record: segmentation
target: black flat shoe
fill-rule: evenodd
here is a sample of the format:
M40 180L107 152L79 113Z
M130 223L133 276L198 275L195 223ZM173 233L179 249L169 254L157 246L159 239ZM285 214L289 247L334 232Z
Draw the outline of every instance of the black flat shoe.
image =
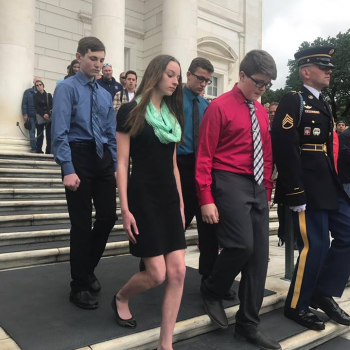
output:
M116 295L114 295L114 296L111 303L112 308L114 311L116 315L117 321L118 324L122 327L133 329L136 328L137 324L136 320L133 317L127 320L120 318L117 308L116 303Z
M312 311L308 310L300 310L296 309L288 308L285 307L284 312L284 316L309 329L314 330L323 330L325 329L325 325L323 321L316 316Z
M208 294L204 289L202 285L200 289L200 290L203 303L205 311L212 321L213 323L217 324L220 328L225 329L229 328L228 327L228 320L222 304L222 301L218 299L215 299Z
M229 289L229 290L223 297L224 300L232 300L236 299L236 293L233 289Z
M349 326L350 324L350 316L342 309L340 307L334 300L332 297L321 296L319 295L314 295L309 306L316 310L319 308L331 319L336 322L343 325Z
M267 336L266 334L258 330L258 331L254 333L250 333L246 331L243 327L236 323L234 336L239 339L243 340L256 345L262 350L281 350L281 348L280 344L276 341Z
M92 310L92 309L96 309L98 307L98 303L95 299L90 293L89 291L80 291L76 292L71 290L69 300L78 307L80 308Z
M97 295L101 290L101 285L99 281L95 275L96 274L90 274L88 275L89 287L89 292L94 295Z

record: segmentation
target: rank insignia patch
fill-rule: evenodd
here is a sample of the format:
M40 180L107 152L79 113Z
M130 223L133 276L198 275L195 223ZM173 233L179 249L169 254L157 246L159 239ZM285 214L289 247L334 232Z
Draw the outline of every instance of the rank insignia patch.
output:
M292 119L289 115L290 114L286 114L286 115L282 122L282 128L285 129L289 129L293 127L294 123L293 117Z
M321 128L314 128L313 131L313 135L315 136L319 136L321 132L320 129Z
M304 136L310 136L311 134L311 127L305 127L304 130Z
M312 99L315 98L311 95L308 96L309 99Z
M320 114L320 111L314 110L306 110L303 112L307 113Z
M313 108L311 107L313 106L304 105L304 108L309 109Z

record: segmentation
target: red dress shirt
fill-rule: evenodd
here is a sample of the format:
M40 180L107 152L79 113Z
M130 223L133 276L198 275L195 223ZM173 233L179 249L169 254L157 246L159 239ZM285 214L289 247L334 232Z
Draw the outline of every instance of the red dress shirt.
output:
M195 176L196 180L197 194L200 206L215 202L211 192L212 176L212 169L227 171L238 174L253 175L253 153L252 122L248 106L244 103L246 99L236 84L232 90L215 99L208 107L205 112L199 131L199 142ZM265 109L259 102L255 101L256 114L260 128L263 151L264 167L264 177L263 182L267 191L267 197L270 202L273 183L271 179L273 167L273 163L271 143L269 128L269 121L267 113Z

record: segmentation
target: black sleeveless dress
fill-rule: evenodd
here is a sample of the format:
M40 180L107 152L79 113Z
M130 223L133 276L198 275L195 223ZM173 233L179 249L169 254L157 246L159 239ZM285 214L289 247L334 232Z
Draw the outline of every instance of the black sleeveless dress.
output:
M137 244L130 243L130 253L137 257L152 257L166 254L178 250L186 248L185 238L180 209L180 202L174 174L173 158L175 143L164 144L160 142L151 126L145 121L143 128L137 136L130 139L130 156L132 160L132 172L128 182L128 189L127 189L129 209L134 216L140 234L135 236ZM117 131L126 133L125 122L130 111L137 105L135 101L121 106L117 115Z

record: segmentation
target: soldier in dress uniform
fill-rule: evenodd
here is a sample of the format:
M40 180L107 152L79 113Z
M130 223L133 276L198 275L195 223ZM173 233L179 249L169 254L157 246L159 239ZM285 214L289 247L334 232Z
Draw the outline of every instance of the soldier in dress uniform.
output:
M276 187L275 201L289 206L292 210L294 225L298 240L299 256L285 305L284 313L286 317L310 329L321 330L325 328L324 322L315 315L309 308L320 308L335 322L345 325L350 325L350 318L332 298L341 297L350 273L350 203L339 181L334 162L333 145L333 129L334 123L329 105L324 102L321 92L322 89L329 86L331 73L335 66L330 62L335 50L331 47L314 47L296 53L295 57L298 61L300 77L304 85L301 91L287 93L281 100L274 119L271 132L274 158L279 174ZM333 238L331 246L329 232Z

